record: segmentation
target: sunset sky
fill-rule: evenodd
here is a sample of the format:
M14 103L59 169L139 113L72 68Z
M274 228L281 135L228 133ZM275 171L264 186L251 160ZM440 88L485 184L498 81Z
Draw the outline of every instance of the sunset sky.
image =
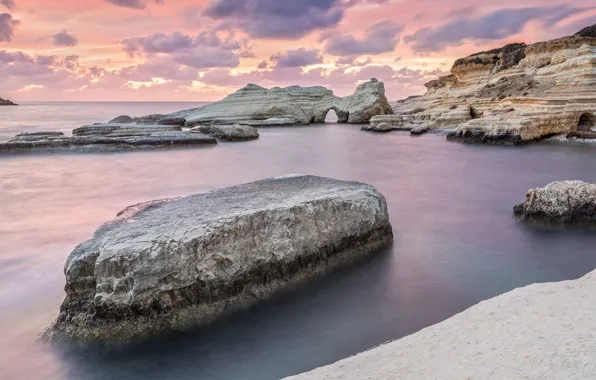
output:
M502 0L496 1L456 0L0 0L0 96L18 101L36 100L71 101L214 101L250 82L267 87L293 85L325 85L340 95L352 93L357 83L375 77L385 82L389 98L393 100L424 92L422 84L448 71L454 59L479 51L518 41L535 42L575 33L584 26L596 23L596 5L594 0Z

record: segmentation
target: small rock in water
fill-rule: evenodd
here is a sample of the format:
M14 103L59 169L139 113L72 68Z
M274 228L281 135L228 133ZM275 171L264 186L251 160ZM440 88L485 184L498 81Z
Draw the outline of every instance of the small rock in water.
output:
M596 184L592 184L579 181L565 181L561 182L553 182L543 188L532 189L527 192L526 199L523 203L514 207L514 214L519 218L523 220L530 220L555 224L569 224L573 223L588 224L596 224Z
M195 127L190 130L193 132L199 132L223 141L243 141L257 139L259 136L258 130L252 127L237 124L233 125L211 125Z

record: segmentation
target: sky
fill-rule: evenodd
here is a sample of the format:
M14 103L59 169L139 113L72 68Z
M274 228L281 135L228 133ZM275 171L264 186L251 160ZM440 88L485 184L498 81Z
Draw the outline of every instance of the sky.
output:
M307 86L320 85L330 88L339 96L351 94L359 83L374 77L384 82L388 97L393 100L424 93L424 83L449 72L454 59L514 42L536 42L573 34L585 26L596 23L596 1L590 0L227 0L0 0L0 97L19 101L215 101L251 82L266 87L297 85Z

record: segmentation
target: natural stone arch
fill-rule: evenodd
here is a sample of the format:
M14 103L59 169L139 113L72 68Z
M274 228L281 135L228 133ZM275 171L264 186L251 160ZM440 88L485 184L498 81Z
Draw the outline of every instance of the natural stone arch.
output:
M328 107L318 110L310 122L317 123L324 123L328 113L332 110L336 113L338 119L337 123L348 123L349 115L349 111L344 111L335 106L331 106L333 107Z
M580 116L577 127L577 130L584 131L590 131L596 129L596 116L593 114L589 113L585 113Z

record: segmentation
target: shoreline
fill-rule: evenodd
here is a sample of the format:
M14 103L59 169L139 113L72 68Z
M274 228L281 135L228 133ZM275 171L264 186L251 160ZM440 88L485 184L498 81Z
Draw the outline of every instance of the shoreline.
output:
M516 289L480 303L446 320L403 338L380 346L315 370L290 377L284 380L299 380L414 379L544 379L545 373L551 379L592 378L596 375L596 365L591 354L596 348L596 339L593 332L596 327L596 270L576 280L534 284Z

